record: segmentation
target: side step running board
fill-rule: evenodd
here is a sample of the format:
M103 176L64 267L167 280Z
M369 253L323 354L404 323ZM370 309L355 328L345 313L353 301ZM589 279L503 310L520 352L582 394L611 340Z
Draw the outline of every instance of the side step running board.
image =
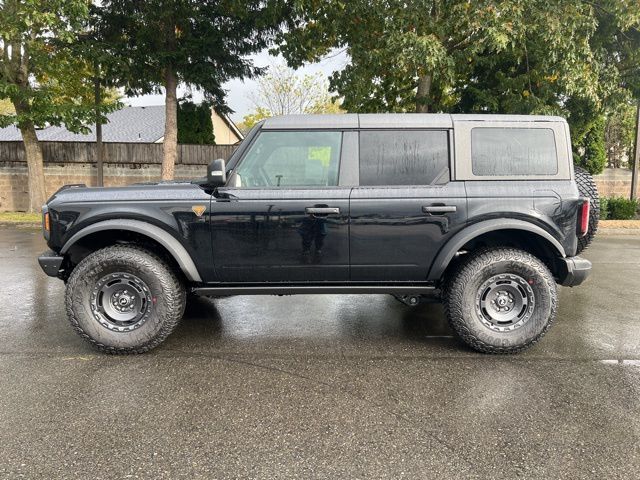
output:
M433 286L399 285L358 285L348 286L342 285L310 286L290 285L292 286L280 285L263 285L259 286L252 286L196 287L192 289L192 293L202 296L243 295L281 295L304 294L394 294L405 295L409 294L432 295L439 295L440 291Z

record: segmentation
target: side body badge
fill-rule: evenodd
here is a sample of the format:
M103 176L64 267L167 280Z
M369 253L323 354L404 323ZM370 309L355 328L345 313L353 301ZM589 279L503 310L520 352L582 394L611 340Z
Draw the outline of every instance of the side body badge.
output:
M192 205L192 210L195 214L196 216L201 217L205 211L206 210L206 206L200 205L194 205L193 207Z

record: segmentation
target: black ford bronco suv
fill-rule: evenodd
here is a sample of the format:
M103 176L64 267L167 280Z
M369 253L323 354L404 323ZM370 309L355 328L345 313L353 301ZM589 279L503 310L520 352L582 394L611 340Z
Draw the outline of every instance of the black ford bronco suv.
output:
M171 333L183 315L187 294L211 296L304 293L391 294L408 305L441 299L452 328L473 348L488 353L515 353L536 343L551 326L557 311L556 283L570 287L584 282L592 264L578 255L590 242L598 225L598 196L590 175L573 167L568 125L563 118L540 116L417 114L348 114L273 117L255 126L228 161L213 160L203 180L144 184L113 188L62 187L43 207L43 228L50 250L38 258L45 272L66 281L66 311L75 330L100 350L112 353L141 353L158 345Z

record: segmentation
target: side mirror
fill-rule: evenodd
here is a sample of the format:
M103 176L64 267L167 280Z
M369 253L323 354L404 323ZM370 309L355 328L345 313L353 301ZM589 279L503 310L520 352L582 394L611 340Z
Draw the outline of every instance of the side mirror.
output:
M215 187L224 186L227 180L226 173L226 167L224 159L216 159L211 162L208 167L207 176L207 182L211 187Z

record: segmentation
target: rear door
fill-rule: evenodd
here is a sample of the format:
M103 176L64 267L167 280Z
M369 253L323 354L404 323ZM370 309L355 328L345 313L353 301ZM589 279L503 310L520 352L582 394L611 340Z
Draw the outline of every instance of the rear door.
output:
M228 186L218 189L211 205L211 220L215 271L219 280L225 282L256 282L347 281L349 276L349 251L348 228L350 187L340 187L339 176L345 134L339 130L281 130L261 131L235 167Z
M466 220L466 196L464 183L451 181L450 165L452 138L449 129L372 129L359 132L359 186L352 190L350 205L350 221L351 281L425 281L433 259L448 239L463 227Z

